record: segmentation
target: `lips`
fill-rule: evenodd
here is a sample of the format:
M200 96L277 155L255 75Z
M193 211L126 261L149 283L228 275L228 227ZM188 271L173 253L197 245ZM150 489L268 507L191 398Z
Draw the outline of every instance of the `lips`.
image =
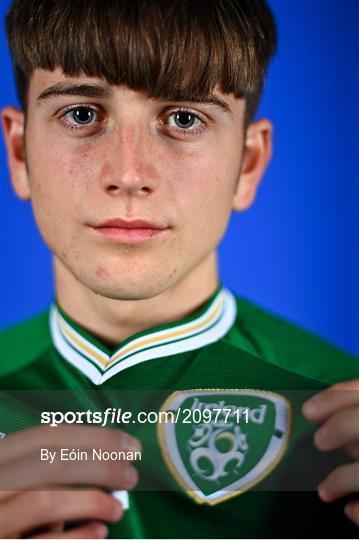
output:
M168 227L163 225L139 219L133 220L126 220L119 218L115 218L98 225L91 227L99 234L117 243L130 244L137 244L149 241L150 240L161 235L168 230Z
M143 220L139 219L133 220L126 220L119 218L114 218L116 219L111 219L102 224L95 227L98 228L112 228L137 229L148 229L161 230L167 227L159 225Z

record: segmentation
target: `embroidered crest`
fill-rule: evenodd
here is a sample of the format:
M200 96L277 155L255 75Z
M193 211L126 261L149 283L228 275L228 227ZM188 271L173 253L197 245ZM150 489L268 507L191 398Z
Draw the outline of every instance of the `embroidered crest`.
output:
M287 446L290 430L291 418L290 403L282 396L271 392L243 389L201 389L172 393L162 406L161 411L171 412L169 421L158 424L158 434L161 448L167 465L180 485L197 503L216 504L247 491L268 475L280 460Z

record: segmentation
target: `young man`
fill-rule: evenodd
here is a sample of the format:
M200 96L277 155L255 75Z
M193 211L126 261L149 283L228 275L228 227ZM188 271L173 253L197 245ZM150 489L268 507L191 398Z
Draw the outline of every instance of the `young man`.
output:
M321 451L344 449L354 460L358 458L358 361L221 288L215 254L232 210L243 211L251 205L271 154L271 123L267 120L252 121L269 61L275 49L275 25L265 1L241 0L196 1L72 0L14 1L6 23L23 111L8 107L2 115L13 187L20 198L31 200L39 230L53 255L57 302L47 313L5 332L5 362L2 369L3 455L2 536L55 538L118 537L178 537L357 536L359 515L356 493L359 489L358 461L336 466ZM122 408L134 414L172 410L178 421L154 424L136 421L113 429L88 425L33 428L43 411L101 411ZM141 444L144 460L131 466L129 461L76 460L72 462L41 464L41 450L87 452L93 449L110 452L139 450ZM138 487L130 493L127 512L109 492L134 488L138 480ZM308 419L323 422L319 430L301 415L304 398L315 395L304 410ZM111 524L109 534L103 523Z

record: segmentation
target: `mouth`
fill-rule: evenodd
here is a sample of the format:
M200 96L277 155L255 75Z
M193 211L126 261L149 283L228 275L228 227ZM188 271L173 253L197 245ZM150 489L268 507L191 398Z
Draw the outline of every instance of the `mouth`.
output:
M139 219L133 220L126 220L118 218L115 218L98 225L91 226L92 229L104 237L120 244L140 244L162 235L169 230L169 226L162 225Z

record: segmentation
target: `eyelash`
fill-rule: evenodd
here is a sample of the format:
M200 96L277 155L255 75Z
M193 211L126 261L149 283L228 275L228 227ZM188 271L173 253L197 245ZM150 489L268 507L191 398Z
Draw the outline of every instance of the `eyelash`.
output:
M198 114L194 112L190 109L182 107L176 107L178 108L171 109L166 111L166 121L160 121L161 125L168 125L168 122L171 117L179 113L187 113L200 122L200 126L196 128L192 129L181 128L177 127L171 127L170 130L186 136L195 136L200 134L206 130L207 124Z
M88 124L73 124L68 121L67 117L73 112L79 109L86 109L92 112L98 116L100 116L101 112L99 109L89 105L75 105L65 109L61 115L60 118L66 128L72 130L79 130L84 131L84 130L88 131L90 127L93 128L95 124L101 123L101 121L92 122Z
M170 131L186 137L199 135L207 128L207 122L202 119L198 114L187 108L182 107L178 107L165 111L165 118L159 121L159 126L169 128ZM81 105L77 104L67 108L61 114L60 119L66 129L87 132L100 124L105 122L101 118L101 110L90 105ZM200 121L200 126L196 128L184 128L169 126L169 119L175 115L175 114L182 113L187 113L193 117L195 121ZM99 120L92 121L87 124L82 124L70 123L67 117L73 112L78 109L87 109L101 119Z

